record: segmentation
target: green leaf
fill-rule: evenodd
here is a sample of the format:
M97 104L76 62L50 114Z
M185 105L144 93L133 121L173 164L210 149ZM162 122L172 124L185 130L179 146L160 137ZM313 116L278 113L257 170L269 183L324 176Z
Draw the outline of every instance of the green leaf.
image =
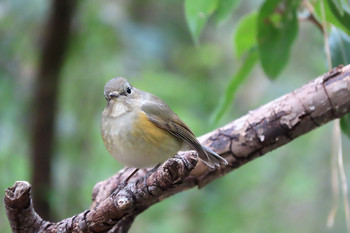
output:
M322 21L322 10L323 10L322 6L322 2L323 2L324 10L325 17L327 22L332 24L345 32L349 35L350 35L350 17L349 13L344 10L343 13L340 12L335 4L330 0L322 0L318 1L317 1L314 7L318 20Z
M343 16L344 12L348 12L349 14L350 6L350 1L346 0L332 0L332 1L336 8L339 13Z
M340 125L342 132L350 138L350 114L347 114L341 118L340 121Z
M343 10L343 12L340 12L337 7L335 3L331 0L326 0L326 1L329 5L330 9L333 14L337 19L347 30L348 31L350 31L350 14L347 12Z
M345 33L344 32L333 27L329 36L329 44L331 56L332 65L333 67L338 66L342 64L345 65L350 63L350 36L349 36Z
M329 44L331 53L331 57L332 65L334 66L338 66L342 64L349 64L350 62L350 36L349 36L345 33L344 32L333 27L329 36ZM343 133L350 137L350 114L347 114L341 118L340 123L341 129Z
M342 0L332 0L334 5L335 5L336 8L338 12L342 15L344 14L344 10L342 6Z
M257 23L258 31L257 39L261 62L263 68L268 77L275 79L281 72L286 65L287 64L291 47L296 37L298 30L297 8L300 1L296 0L266 0L260 9L258 15L258 19Z
M218 4L218 0L185 0L185 14L188 25L193 39L196 44L198 44L199 38L204 27L209 17L216 9Z
M216 18L217 24L221 24L228 20L230 17L232 13L238 6L240 2L240 0L219 0L217 12L216 10Z
M239 69L233 76L225 91L224 95L221 99L218 105L211 118L212 125L213 124L217 124L218 122L224 114L229 108L229 107L233 101L236 93L238 89L243 83L246 79L254 67L257 62L259 58L259 54L258 53L257 48L254 48L249 51L243 63Z
M236 29L234 33L234 43L235 53L237 57L237 58L241 58L241 56L251 49L257 46L257 42L256 38L257 34L257 26L256 28L257 20L257 14L255 11L245 15L238 23Z

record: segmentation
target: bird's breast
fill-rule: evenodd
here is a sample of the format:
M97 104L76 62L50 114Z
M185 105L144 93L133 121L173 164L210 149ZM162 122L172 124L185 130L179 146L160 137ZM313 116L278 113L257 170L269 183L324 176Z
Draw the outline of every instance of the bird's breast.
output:
M182 145L182 141L175 137L164 129L158 127L149 120L145 112L141 111L135 111L128 113L116 118L108 118L104 117L102 121L102 137L107 149L117 160L125 165L141 168L144 167L151 167L156 165L175 155Z

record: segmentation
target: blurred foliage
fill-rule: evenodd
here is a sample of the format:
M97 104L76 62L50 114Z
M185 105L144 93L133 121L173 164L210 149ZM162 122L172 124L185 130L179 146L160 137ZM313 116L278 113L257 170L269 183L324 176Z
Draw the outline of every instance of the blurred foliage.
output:
M332 65L334 66L338 66L344 64L349 64L350 62L350 36L345 33L334 27L333 27L330 33L329 40L329 44L331 52L331 57ZM350 114L348 114L341 118L340 123L341 128L343 133L349 137L350 137Z
M256 27L257 21L257 14L254 10L253 12L247 14L240 19L236 26L236 29L234 33L234 46L235 54L237 58L240 58L250 50L256 47L257 45L257 31Z
M350 22L345 19L349 17L349 13L347 13L344 9L343 13L339 12L336 7L334 3L335 1L330 0L327 0L323 1L317 1L315 5L314 4L316 15L317 15L319 20L321 21L322 17L322 12L323 8L324 10L325 17L327 21L328 22L339 28L348 34L350 33L350 26L348 22ZM346 13L346 15L343 14Z
M297 10L299 6L300 0L272 0L270 1L265 1L259 10L257 21L257 39L261 64L267 76L274 80L278 76L286 65L289 58L289 52L298 32L298 27Z
M216 123L217 123L224 114L229 107L230 107L232 102L234 99L236 92L246 79L250 73L257 62L258 60L258 53L257 49L251 49L246 55L246 56L243 61L243 65L237 69L237 71L234 75L229 83L226 88L225 95L221 98L219 103L216 108L213 115L215 117L210 121Z
M165 100L198 135L204 134L215 127L208 124L212 113L217 106L221 97L232 87L233 78L246 65L247 55L257 42L253 40L238 57L233 55L232 33L236 32L235 41L245 33L257 35L251 32L237 33L240 18L260 7L262 1L241 1L237 10L217 13L221 3L234 10L238 1L216 1L215 7L202 6L206 13L204 20L187 15L198 10L187 5L194 1L149 0L141 1L99 1L88 0L80 2L74 22L73 37L62 74L59 99L59 111L56 124L56 140L54 166L54 188L51 192L50 201L54 208L57 220L68 217L89 208L93 185L117 172L122 166L111 157L105 149L100 136L100 116L105 104L102 87L111 77L124 76L136 87L155 94ZM326 229L326 218L331 205L330 170L330 126L324 126L214 182L201 190L190 190L174 196L152 207L136 219L130 232L345 232L344 214L341 209L336 217L334 229ZM2 190L12 185L17 180L30 180L29 159L29 115L40 40L49 2L42 0L26 0L8 1L0 1L0 100L0 185ZM219 121L220 126L267 102L295 89L318 75L327 71L322 36L318 28L308 22L301 22L293 46L289 48L288 62L275 82L268 81L260 67L250 69L244 80L234 87L235 92L226 106L227 112ZM0 205L0 232L10 232L3 205ZM189 30L185 21L192 17L193 25ZM201 38L198 46L194 45L191 35L199 40L199 34ZM350 149L349 141L344 140L344 152ZM345 157L345 168L349 171L349 163ZM236 53L239 49L235 42Z
M213 113L212 120L216 124L229 108L230 104L233 100L237 90L243 83L259 60L266 75L271 79L276 79L287 65L290 55L290 51L295 39L298 35L298 17L302 17L304 7L307 12L309 18L315 12L319 24L314 26L326 25L327 26L332 25L349 34L350 21L349 4L347 1L337 0L320 0L309 3L298 0L267 0L261 4L257 13L253 11L247 14L238 21L236 30L234 34L234 40L235 54L239 59L243 54L247 54L247 58L243 59L241 67L232 77L230 82L219 104ZM197 42L204 23L196 34L192 34ZM259 53L257 58L252 50L257 46ZM193 26L191 20L187 17L189 27ZM333 57L337 57L338 51L332 51ZM197 3L197 0L187 0L191 3ZM348 64L344 59L341 64ZM220 5L221 0L215 2ZM198 12L192 16L199 16ZM216 8L212 8L213 13ZM201 8L197 8L199 12ZM325 24L322 23L325 19ZM199 4L192 4L196 6Z

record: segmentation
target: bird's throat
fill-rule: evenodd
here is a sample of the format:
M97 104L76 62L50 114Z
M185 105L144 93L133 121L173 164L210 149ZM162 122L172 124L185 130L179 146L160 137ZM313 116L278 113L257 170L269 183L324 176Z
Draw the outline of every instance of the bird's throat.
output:
M119 117L129 112L129 110L128 106L124 103L119 102L115 102L108 105L105 110L107 112L105 112L106 114L104 115L114 118Z

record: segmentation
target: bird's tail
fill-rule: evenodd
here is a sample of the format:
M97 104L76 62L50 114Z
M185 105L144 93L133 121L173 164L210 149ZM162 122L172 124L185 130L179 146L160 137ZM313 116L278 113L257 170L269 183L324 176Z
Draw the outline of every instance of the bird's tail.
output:
M210 167L212 168L215 167L220 167L220 164L226 165L228 164L227 160L223 158L215 152L212 150L202 145L202 147L204 150L205 154L201 153L199 153L199 156L203 161L206 164Z

